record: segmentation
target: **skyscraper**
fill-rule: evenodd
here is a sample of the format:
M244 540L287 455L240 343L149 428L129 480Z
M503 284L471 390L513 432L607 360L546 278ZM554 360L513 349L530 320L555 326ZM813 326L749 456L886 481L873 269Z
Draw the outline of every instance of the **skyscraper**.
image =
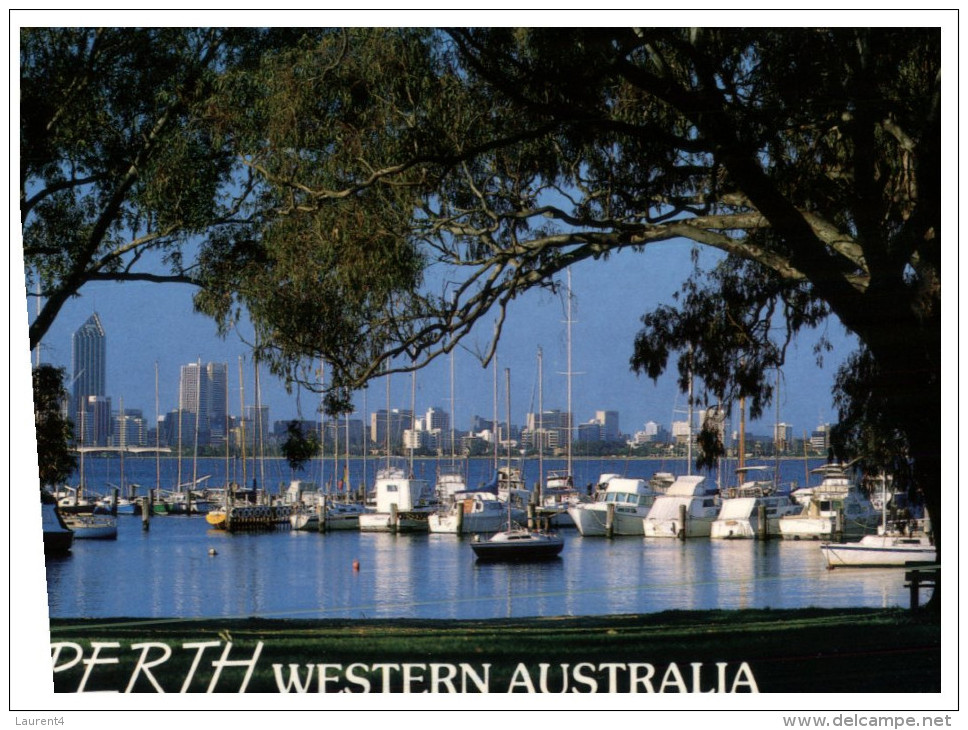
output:
M190 363L181 367L179 390L179 407L182 413L197 414L198 440L200 445L222 442L225 437L225 428L227 413L226 389L227 379L227 364L210 362L204 365L200 363Z
M76 425L82 422L81 412L86 410L90 397L104 398L106 394L106 338L104 328L96 311L72 334L72 395L71 416Z

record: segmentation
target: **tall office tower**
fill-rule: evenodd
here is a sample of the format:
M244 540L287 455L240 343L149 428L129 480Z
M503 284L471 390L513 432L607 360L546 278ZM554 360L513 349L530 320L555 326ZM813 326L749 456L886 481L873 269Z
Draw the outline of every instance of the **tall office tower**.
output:
M610 442L619 440L621 433L619 427L619 412L611 410L600 410L596 412L595 421L600 425L601 429L600 440Z
M228 368L227 363L220 363L210 362L204 367L208 383L208 404L206 412L211 436L210 440L214 445L223 443L226 436L226 425L228 414L227 392L228 378Z
M198 414L199 445L223 443L227 411L226 385L227 381L227 364L210 362L206 364L190 363L181 367L179 391L179 407L183 413Z
M71 416L75 424L80 424L82 420L89 421L81 415L88 407L89 397L105 398L106 394L106 338L103 326L97 313L93 313L81 327L72 334L72 393Z

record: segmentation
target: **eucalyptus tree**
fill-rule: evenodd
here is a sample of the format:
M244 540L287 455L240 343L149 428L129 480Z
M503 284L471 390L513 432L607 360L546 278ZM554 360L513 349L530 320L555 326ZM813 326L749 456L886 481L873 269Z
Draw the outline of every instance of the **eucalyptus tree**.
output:
M25 249L50 290L69 296L94 277L136 277L131 261L96 246L150 236L151 248L164 252L171 277L189 278L199 287L195 305L227 328L246 312L255 325L258 356L278 374L310 382L319 358L331 365L330 412L345 408L348 391L387 371L415 368L454 348L470 331L493 326L490 358L511 300L532 287L556 288L569 265L667 241L720 251L720 264L685 281L673 304L645 314L630 366L655 378L675 361L682 383L694 372L712 401L749 400L755 415L773 398L772 376L798 332L836 318L862 343L837 395L845 438L884 446L911 463L940 544L941 263L940 32L932 28L714 29L370 29L312 29L281 38L256 30L252 45L230 44L228 31L182 30L195 55L140 59L135 43L108 73L77 73L96 62L97 36L67 43L61 95L94 81L136 88L168 77L147 72L157 66L206 84L160 84L161 92L121 115L101 100L64 125L60 95L47 104L37 79L28 124L39 139L22 132L31 165L22 185L26 213L53 212L25 225ZM194 234L204 240L188 264L183 243ZM179 133L164 141L152 133L170 120ZM22 65L43 56L26 38ZM124 46L126 36L112 31L105 35ZM44 196L33 193L42 172Z
M32 382L40 487L62 485L77 469L77 457L71 447L73 435L73 424L62 414L62 407L68 397L64 384L64 370L50 365L44 364L32 369Z
M576 262L669 241L721 251L721 263L685 281L673 305L645 314L630 366L656 378L676 354L680 379L697 374L712 401L750 400L754 416L771 400L773 377L796 333L834 317L859 338L864 378L845 371L840 404L855 438L872 424L909 458L940 537L941 242L940 33L937 29L484 29L360 29L327 35L320 43L263 56L260 70L227 83L221 123L234 134L240 156L264 181L263 199L274 211L257 238L229 241L206 262L209 275L197 304L227 326L244 306L256 320L263 356L288 377L300 378L300 365L321 356L333 365L334 385L356 388L383 372L417 367L456 346L477 323L494 328L492 353L510 301L529 288L560 286L559 274Z
M23 28L20 37L20 206L27 294L40 297L43 305L30 327L30 348L36 348L68 299L80 295L84 286L93 281L146 281L197 285L197 257L211 239L218 240L226 231L249 227L260 217L253 203L253 182L225 139L211 134L211 99L225 72L255 64L264 49L298 43L307 33L296 30L189 28L44 28Z

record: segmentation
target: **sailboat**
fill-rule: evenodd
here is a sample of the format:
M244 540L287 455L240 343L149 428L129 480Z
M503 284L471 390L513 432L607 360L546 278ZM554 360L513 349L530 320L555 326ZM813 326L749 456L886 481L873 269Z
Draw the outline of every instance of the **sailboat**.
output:
M692 475L693 405L692 377L690 372L688 398L687 475L679 476L668 488L665 493L656 498L643 524L645 537L680 538L709 537L712 523L719 514L720 507L717 489L706 486L704 476Z
M428 519L437 509L436 497L427 480L413 478L413 449L407 467L399 460L391 460L390 377L387 373L386 390L387 405L386 412L386 466L377 473L374 486L375 500L374 510L360 514L358 518L360 532L429 532Z
M720 512L711 526L710 537L714 539L767 539L780 536L779 522L785 515L800 514L801 506L787 494L780 494L777 489L775 470L768 466L745 466L745 399L740 399L740 436L738 452L738 465L736 472L739 486L722 490Z
M820 547L825 563L830 570L836 567L901 567L937 564L937 551L930 534L930 520L926 518L894 521L888 519L887 505L891 498L888 494L886 478L882 475L879 479L880 493L881 523L876 534L863 536L859 541L843 543L823 542Z
M572 297L571 272L570 267L567 272L566 343L567 412L566 467L564 471L550 471L543 485L541 497L536 512L539 517L547 520L550 525L561 527L575 525L574 521L569 512L569 508L585 501L581 492L575 488L572 449L574 439L572 401ZM539 382L541 377L541 352L539 347Z
M797 540L804 539L829 540L838 537L859 537L876 532L880 516L869 499L865 496L856 480L847 474L851 464L840 464L828 463L811 471L823 477L821 483L816 487L800 513L784 516L779 523L780 533L783 538Z
M471 545L478 561L530 561L554 558L561 554L565 541L556 533L522 527L511 520L511 501L507 500L506 529L498 532L486 540L477 535ZM508 423L510 426L510 371L506 368L507 407ZM510 439L508 439L508 458L510 471Z

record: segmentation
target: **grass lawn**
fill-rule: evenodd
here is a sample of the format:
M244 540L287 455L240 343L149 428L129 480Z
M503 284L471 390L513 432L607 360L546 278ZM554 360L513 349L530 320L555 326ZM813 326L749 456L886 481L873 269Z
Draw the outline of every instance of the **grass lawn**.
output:
M934 615L894 609L735 610L731 611L674 611L643 615L487 620L310 620L52 619L51 642L55 656L54 691L219 692L349 691L353 692L450 691L620 692L747 691L772 692L939 692L941 687L941 625Z

